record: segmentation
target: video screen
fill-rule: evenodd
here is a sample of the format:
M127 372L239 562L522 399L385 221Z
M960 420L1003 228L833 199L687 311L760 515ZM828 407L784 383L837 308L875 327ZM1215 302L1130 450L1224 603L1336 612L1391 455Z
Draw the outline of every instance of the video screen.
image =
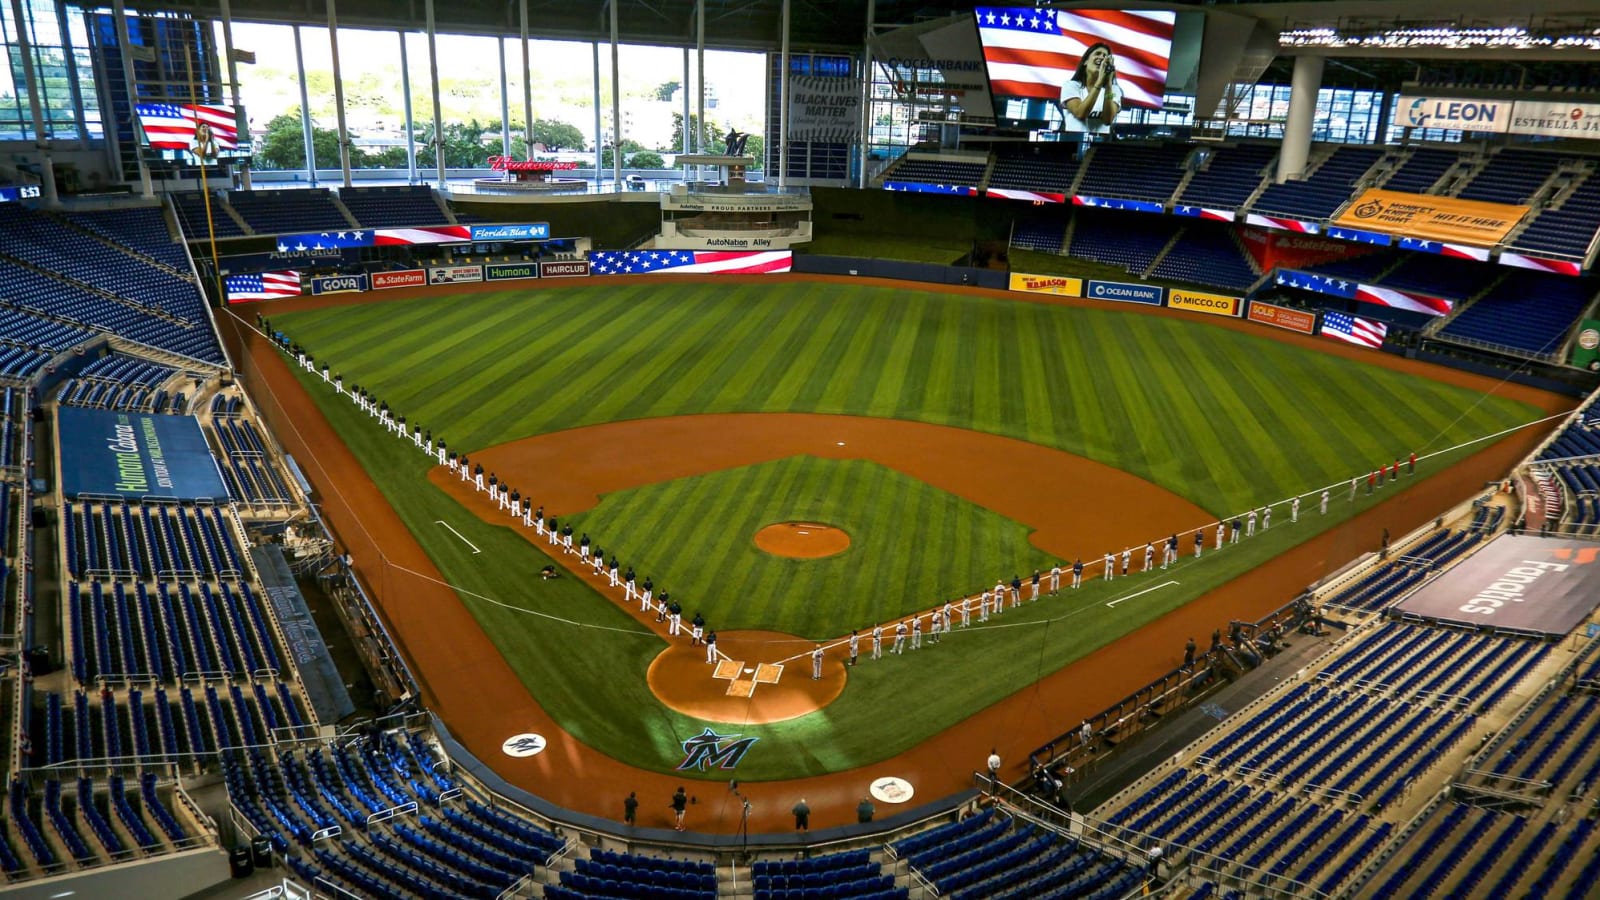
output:
M998 120L1044 126L1057 132L1109 134L1121 114L1132 108L1161 109L1168 78L1178 13L1162 10L1127 11L1096 9L1053 10L1028 7L978 7L974 13Z
M232 106L166 103L141 103L136 106L139 127L144 135L147 146L165 158L191 163L209 163L221 158L244 156L249 154L248 138L241 150L239 132L240 110Z

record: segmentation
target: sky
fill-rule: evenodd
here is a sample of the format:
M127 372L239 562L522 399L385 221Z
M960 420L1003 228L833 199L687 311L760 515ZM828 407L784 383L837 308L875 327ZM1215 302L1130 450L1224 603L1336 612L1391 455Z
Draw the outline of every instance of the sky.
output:
M394 133L404 124L398 33L340 28L338 40L348 125L355 133ZM301 104L291 27L234 22L234 47L255 52L258 63L238 66L241 98L254 128ZM590 136L594 128L592 45L585 42L529 41L535 117L568 121ZM443 120L500 121L496 40L485 36L437 35ZM637 137L648 146L657 143L683 101L661 103L654 98L662 82L683 80L683 51L679 48L619 45L619 68L625 136ZM706 82L715 100L707 103L707 120L760 134L764 132L765 64L762 54L708 50L705 55ZM311 110L320 127L333 127L332 54L326 28L304 27L301 32ZM414 122L421 124L431 119L426 35L408 32L406 67L410 74ZM521 45L514 36L504 42L512 121L522 119ZM609 133L611 120L610 47L601 44L603 130Z

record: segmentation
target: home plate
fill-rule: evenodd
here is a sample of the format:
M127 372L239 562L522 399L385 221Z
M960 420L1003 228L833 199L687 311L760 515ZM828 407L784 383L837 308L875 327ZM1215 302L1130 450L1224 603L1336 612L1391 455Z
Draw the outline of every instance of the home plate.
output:
M726 692L727 695L738 697L752 697L756 685L754 681L735 680L731 682Z
M724 659L717 661L713 675L716 679L733 680L738 678L742 672L744 665L742 661Z
M754 679L754 683L763 683L774 684L778 683L783 669L783 665L762 663L758 665Z

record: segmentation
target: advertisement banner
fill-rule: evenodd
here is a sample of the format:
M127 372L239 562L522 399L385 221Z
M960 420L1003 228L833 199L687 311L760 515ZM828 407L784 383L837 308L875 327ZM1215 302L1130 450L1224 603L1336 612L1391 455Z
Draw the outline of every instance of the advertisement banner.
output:
M160 497L185 500L208 499L225 500L227 493L196 417L125 412L62 406L57 413L62 492L67 496L91 495L132 497Z
M1581 274L1581 263L1575 260L1559 260L1503 251L1498 258L1498 263L1502 265L1576 277Z
M539 274L541 278L570 277L582 277L590 275L590 265L587 259L581 260L566 260L544 261L540 263Z
M1453 258L1466 259L1482 262L1489 260L1490 248L1480 247L1405 236L1398 237L1397 245L1402 249L1448 256Z
M463 243L471 241L471 225L447 225L445 226L378 229L373 232L374 238L373 243L378 246L397 246L444 243Z
M1274 280L1276 284L1292 288L1326 294L1351 299L1355 298L1359 284L1348 280L1342 280L1336 277L1291 269L1280 269L1276 272Z
M1520 629L1564 636L1587 617L1600 597L1600 550L1592 542L1525 535L1503 535L1477 550L1452 569L1424 586L1397 607L1400 612L1476 626Z
M1074 297L1082 296L1083 283L1082 279L1070 277L1047 275L1039 275L1013 272L1009 276L1009 290L1021 292L1049 294Z
M427 271L429 285L448 284L457 284L483 281L483 268L480 264L448 267L430 268Z
M1519 134L1586 139L1600 139L1600 104L1537 100L1517 100L1513 106L1509 132Z
M1172 211L1173 215L1199 218L1213 221L1232 222L1237 219L1237 211L1229 209L1211 208L1206 207L1180 204L1173 207Z
M1408 96L1403 94L1399 99L1395 124L1409 128L1444 129L1488 133L1503 133L1507 130L1512 114L1512 101L1453 97Z
M1457 198L1373 189L1368 189L1342 212L1334 222L1356 228L1380 230L1409 237L1483 246L1492 246L1501 242L1529 211L1527 206L1467 200Z
M1246 224L1262 228L1287 231L1304 234L1316 234L1320 232L1321 227L1319 223L1289 218L1248 213L1244 216Z
M1569 360L1571 365L1593 371L1600 370L1600 319L1584 319L1581 323Z
M977 188L971 186L938 184L902 181L885 181L883 185L885 190L903 192L948 194L964 196L976 196Z
M1092 280L1087 283L1085 296L1089 298L1119 302L1127 302L1157 306L1162 305L1165 295L1165 289L1155 285L1132 283L1124 283Z
M316 277L310 280L311 294L316 295L350 292L361 292L367 290L367 274Z
M858 79L846 77L793 76L789 79L788 138L792 141L817 141L848 143L858 135L860 120L861 85Z
M1111 198L1106 198L1079 194L1073 196L1072 201L1073 205L1095 208L1158 214L1164 213L1165 209L1162 203L1142 200Z
M790 272L792 265L792 253L788 251L747 251L628 250L624 251L591 251L589 256L594 275L611 275L661 273L688 274L735 274L746 275Z
M373 290L423 286L427 284L426 270L418 269L372 273L371 278L371 285Z
M1238 225L1235 230L1245 251L1263 272L1282 267L1296 268L1313 266L1321 263L1359 256L1371 251L1361 245L1311 234Z
M485 280L492 281L533 279L539 277L539 269L536 263L495 264L486 266L484 272Z
M1167 306L1174 309L1179 309L1211 315L1230 317L1237 317L1241 314L1243 301L1239 297L1209 293L1182 290L1174 288L1168 291Z
M1331 226L1324 232L1327 237L1339 240L1383 246L1390 246L1393 242L1392 236L1382 232L1368 231L1357 229Z
M469 234L473 241L510 241L547 240L549 236L549 223L531 223L529 224L501 224L471 225Z
M1247 318L1251 321L1308 335L1314 334L1317 315L1313 312L1296 309L1253 300L1249 305Z
M329 251L345 248L359 248L373 245L375 241L375 232L367 230L353 230L347 231L304 233L278 235L276 251L283 254L306 254L318 251Z

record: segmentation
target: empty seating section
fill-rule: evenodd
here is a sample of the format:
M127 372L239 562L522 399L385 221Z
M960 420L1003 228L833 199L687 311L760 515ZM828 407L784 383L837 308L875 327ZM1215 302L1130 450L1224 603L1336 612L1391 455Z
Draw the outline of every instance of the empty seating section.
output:
M219 394L214 397L210 419L205 424L205 429L212 442L224 483L232 499L245 504L283 505L295 502L295 498L284 475L280 471L256 425L243 415L244 409L237 395Z
M190 240L202 239L214 232L217 238L243 237L249 234L229 214L221 195L213 193L210 198L210 213L208 221L206 196L198 192L169 194L182 232Z
M1325 604L1375 613L1395 602L1424 580L1429 568L1399 563L1391 563L1376 570L1352 585L1322 599Z
M1181 225L1170 217L1106 211L1089 211L1079 208L1068 253L1072 256L1120 266L1135 274L1141 273L1150 266Z
M1074 153L1060 152L1049 145L1034 144L1022 151L997 153L995 165L986 187L1067 195L1071 193L1072 185L1078 174L1080 162Z
M392 896L401 892L426 898L492 898L561 850L565 842L548 830L509 811L486 805L435 763L434 756L413 732L388 732L306 749L277 751L261 748L228 753L222 769L229 796L238 812L285 857L290 870L306 883L322 880L359 895ZM715 882L708 865L620 854L597 854L582 867L596 874L564 873L563 884L545 886L545 897L618 896L715 897ZM697 885L697 890L668 884Z
M1249 259L1237 243L1229 227L1195 223L1186 227L1172 248L1149 273L1151 277L1200 283L1242 291L1249 289L1260 276L1251 266Z
M1426 193L1461 159L1458 151L1420 148L1390 174L1381 186L1387 190L1414 193Z
M676 900L717 897L716 868L709 862L676 860L609 851L593 847L589 859L577 859L575 871L562 871L559 876L559 886L566 889L557 896L577 897L654 896ZM823 870L817 867L814 871L821 881Z
M1551 153L1510 148L1505 148L1496 153L1467 183L1456 196L1465 199L1510 204L1522 204L1531 200L1547 179L1555 172L1562 160L1560 156Z
M1303 180L1294 180L1268 186L1252 206L1253 211L1264 214L1318 220L1331 216L1353 196L1356 185L1383 155L1383 149L1367 147L1342 146L1337 148Z
M1059 220L1043 219L1017 220L1011 239L1011 246L1020 248L1058 254L1062 251L1065 239L1065 224Z
M1571 522L1577 534L1595 534L1600 527L1600 464L1575 462L1554 467L1555 473L1572 497L1572 502L1567 506L1571 511ZM1593 452L1597 437L1588 430L1570 429L1545 453L1573 451L1582 451L1584 455Z
M52 354L68 349L94 337L96 333L85 328L51 319L7 306L0 306L0 342L26 348L33 348Z
M140 410L161 413L169 412L170 394L160 387L179 371L172 367L121 354L113 353L96 359L62 384L57 395L58 402L65 405L128 410Z
M413 226L427 226L445 224L449 221L437 202L432 187L425 185L409 186L361 187L344 188L339 193L340 200L361 225L371 228Z
M39 874L49 874L152 856L197 845L198 825L193 816L178 812L169 783L159 782L155 773L146 773L134 784L115 774L100 782L90 777L77 777L69 789L60 779L42 779L39 793L29 793L21 779L12 780L7 807L12 829L27 850L24 856L14 852L9 841L0 840L0 858L9 877L25 876L30 862Z
M982 179L987 166L987 161L968 161L913 157L908 155L883 177L887 181L892 181L976 187Z
M1513 271L1486 294L1455 315L1438 333L1441 337L1460 338L1514 348L1535 354L1555 353L1563 346L1566 336L1589 303L1594 286L1582 280L1533 272Z
M94 211L68 213L64 217L68 222L179 272L189 272L189 261L183 248L174 238L168 227L163 208L159 206L143 206Z
M1216 209L1238 210L1260 186L1278 152L1278 148L1270 144L1243 144L1216 148L1206 166L1196 171L1177 199L1176 203Z
M1165 204L1169 201L1184 176L1183 163L1191 149L1183 144L1106 143L1097 145L1090 155L1077 189L1078 194L1096 197L1140 200Z
M13 204L0 205L0 253L39 269L116 295L129 305L172 317L185 324L205 321L203 306L193 282L117 248L106 240L91 236L47 215Z
M938 887L940 895L959 899L987 897L1019 900L1023 898L1124 897L1144 883L1147 873L1142 860L1135 861L988 810L962 821L936 828L892 845L893 853Z
M1600 225L1600 173L1591 172L1565 197L1556 199L1557 206L1539 211L1526 228L1509 242L1512 248L1533 253L1584 259Z
M261 234L274 234L319 231L346 231L354 228L335 203L332 195L326 188L306 189L233 191L228 194L228 203L241 216L254 232Z
M1366 253L1340 260L1319 263L1304 267L1307 271L1333 276L1355 282L1373 283L1379 280L1383 274L1400 260L1397 255L1382 251Z
M1460 301L1482 291L1496 278L1504 274L1504 267L1466 261L1429 253L1410 253L1402 255L1401 262L1374 282L1384 287L1414 291L1425 294Z
M32 313L113 332L134 341L210 363L220 364L223 359L219 344L196 294L193 319L187 323L101 295L78 283L51 276L0 257L0 300Z
M908 893L907 888L895 888L893 875L884 873L881 866L873 860L870 851L863 849L829 854L800 860L758 861L751 867L755 900L809 900L840 896L859 897L873 897L879 900L904 900Z

